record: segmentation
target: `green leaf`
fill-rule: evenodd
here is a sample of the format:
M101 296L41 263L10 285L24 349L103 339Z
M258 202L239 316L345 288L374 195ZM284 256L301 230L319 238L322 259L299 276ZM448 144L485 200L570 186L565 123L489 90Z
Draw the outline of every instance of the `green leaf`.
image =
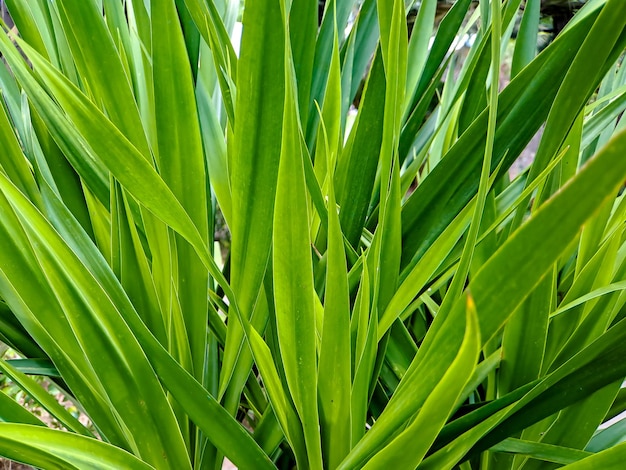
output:
M0 91L0 247L0 340L24 359L2 365L8 379L70 430L27 439L31 427L0 429L0 454L43 468L221 468L225 456L238 468L359 468L363 467L536 469L606 456L601 451L621 445L621 422L593 436L599 425L624 411L620 389L626 371L625 215L626 141L624 111L626 11L619 0L589 0L543 52L535 56L540 1L527 1L515 50L512 83L500 83L500 67L523 0L440 3L434 0L332 0L319 5L305 0L55 0L6 0L17 26L0 34ZM99 443L66 436L90 433L25 372L47 375L91 422ZM543 141L533 167L514 177L507 172L535 135ZM0 414L18 422L41 424L18 401L1 394ZM229 37L239 19L244 27L240 60ZM470 48L456 48L470 32L478 34ZM211 239L217 228L220 246Z
M132 194L148 209L188 240L200 254L206 253L207 249L196 227L165 183L158 175L150 163L87 98L52 66L33 52L31 59L37 65L39 72L47 78L46 82L83 136L87 139L94 152L127 190ZM34 94L43 93L29 76L23 73L22 78ZM2 41L7 42L4 35Z
M517 36L515 42L515 46L511 68L511 76L513 77L519 73L524 67L533 60L537 52L537 41L539 28L541 0L530 0L525 3L524 11Z
M317 19L318 14L315 2L304 0L292 0L289 15L289 28L290 40L293 56L296 78L298 85L298 100L300 116L306 118L309 110L310 93L313 74L313 67L314 63L318 24ZM302 121L302 125L306 127L306 121Z
M41 88L32 77L30 69L23 61L21 56L7 37L3 34L0 39L0 47L6 60L11 63L11 70L18 80L21 86L28 90L28 96L47 127L47 131L53 137L55 142L48 146L43 138L41 143L48 155L50 165L56 170L54 173L56 178L65 185L76 185L75 175L64 160L58 149L60 149L76 171L83 179L85 184L103 204L108 205L109 200L108 185L108 174L99 162L94 161L91 150L86 148L77 131L60 111L53 101ZM37 130L37 119L34 123Z
M250 333L248 338L267 391L271 405L280 426L295 455L296 460L299 466L304 466L308 464L307 451L304 439L302 427L300 420L286 391L283 387L272 357L272 352L256 331L249 329Z
M400 265L401 249L401 228L400 211L401 205L399 161L397 157L397 149L400 132L406 79L407 59L406 22L404 12L404 2L397 0L389 7L388 2L378 2L379 20L381 31L381 48L386 80L383 131L379 160L379 176L381 208L379 217L380 221L375 233L375 238L367 260L380 268L370 270L374 275L374 295L378 300L378 309L382 312L393 295L397 286Z
M354 366L353 381L351 393L352 436L352 448L365 434L368 415L368 405L370 398L370 384L376 358L377 334L377 326L378 322L376 309L372 307L369 281L370 277L367 267L367 263L363 259L363 270L352 315L351 330L353 332L352 347L354 358Z
M92 468L112 469L126 468L130 470L147 470L155 468L131 454L107 443L91 438L56 430L22 424L16 424L0 423L0 454L8 458L39 467L49 469L69 469Z
M626 425L626 421L623 419L619 419L618 421L608 427L604 427L596 432L593 437L586 446L584 450L591 452L601 452L624 442L624 428Z
M145 256L137 228L128 203L127 198L119 184L115 182L111 206L112 222L111 235L112 253L111 266L134 306L146 324L163 345L168 345L168 336L166 330L166 322L159 305L158 294L149 264L149 260ZM66 234L66 239L72 239L71 229L65 221L70 220L64 212L64 206L57 201L56 205L57 217L51 219L60 233ZM158 261L154 261L153 267L158 266ZM160 272L155 268L156 273Z
M315 49L315 53L313 65L309 109L300 111L304 115L308 112L308 119L302 118L302 122L307 122L306 139L307 144L310 148L315 141L319 118L313 102L322 103L328 79L326 71L329 69L332 55L334 30L343 31L347 24L350 13L355 3L355 0L340 1L335 0L331 0L325 3L324 15L320 26Z
M497 252L476 276L470 286L480 313L481 331L485 338L490 338L500 327L505 320L499 315L512 313L510 307L519 303L543 277L551 265L551 261L558 259L562 250L578 233L586 220L606 201L614 195L626 170L626 162L623 167L618 156L626 147L626 131L617 136L591 161L586 165L574 179L534 214L530 221L512 235L502 249ZM522 255L520 250L527 246L541 246L541 250L533 250ZM506 281L510 272L516 272L515 283ZM582 202L578 196L583 193L587 195ZM483 303L488 310L481 309Z
M2 103L0 103L0 142L4 150L0 156L0 171L2 171L19 187L21 191L28 195L31 200L38 205L41 205L40 196L34 178L29 168L27 160L21 150L17 137L13 131L6 111Z
M440 163L417 188L404 205L402 213L403 239L403 268L415 257L419 257L471 198L478 188L478 176L487 121L487 113L483 112L453 146ZM591 8L591 13L585 16L573 26L523 70L502 92L499 101L498 125L491 170L495 169L503 162L500 173L509 166L535 133L547 115L549 107L556 95L560 81L566 73L574 57L574 53L579 49L595 19L597 12ZM613 56L623 50L625 36L611 52ZM609 64L603 64L603 69L607 69Z
M227 115L232 124L235 120L235 90L234 83L237 78L238 60L223 21L219 14L214 2L204 2L200 0L184 0L185 5L204 40L211 48L214 63L223 97Z
M5 362L17 370L28 375L37 375L51 377L60 377L59 373L50 360L44 359L7 359Z
M600 78L612 64L612 47L623 47L623 42L625 38L624 31L626 24L626 4L622 2L609 0L600 13L596 21L574 57L570 66L556 95L546 122L546 126L530 172L528 182L533 180L556 154L569 132L584 105L598 85ZM516 227L523 219L523 212L518 209L513 223Z
M545 462L551 462L566 465L588 457L590 453L574 449L542 443L509 438L492 447L489 451L524 455Z
M502 342L502 351L503 361L498 379L498 390L505 394L525 384L539 378L542 364L547 336L549 312L554 308L556 292L556 268L537 286L535 290L510 318L504 330Z
M15 423L23 423L43 427L46 425L29 411L6 394L3 391L0 395L0 422Z
M65 262L73 269L78 269L81 273L78 278L81 284L87 284L91 286L87 291L95 294L106 291L108 301L90 305L95 308L107 308L107 302L114 302L115 311L124 312L124 321L131 327L136 340L140 342L147 355L139 352L132 361L142 361L141 357L149 359L159 378L185 410L193 421L202 429L215 445L237 465L255 468L274 468L268 458L254 442L248 432L239 425L193 377L183 370L180 366L152 335L137 315L106 263L88 238L77 231L74 240L81 248L74 253L80 254L82 263L77 262L74 254L57 239L57 235L45 224L30 205L19 196L17 191L11 190L12 201L28 214L27 220L38 225L38 230L30 235L46 238L46 248L60 250L62 254L56 257L56 262ZM23 278L23 286L41 290L40 285L34 284L38 277L31 274ZM141 390L159 395L162 391L160 385L147 389L149 382L145 382ZM66 338L64 346L69 352L70 341L74 337L62 332L56 332L57 337ZM160 430L166 434L175 433L176 424L163 428L164 421L160 420ZM64 378L68 371L63 361L57 364ZM120 386L118 392L126 398L127 386ZM64 360L63 351L59 351L60 355L55 355L55 361ZM82 387L76 387L79 391L90 386L91 382L83 383ZM89 371L92 367L87 364L79 363L82 368ZM117 314L111 314L111 321L119 322ZM157 445L159 457L163 456L163 447ZM154 434L150 433L145 439L154 440ZM171 445L175 445L175 441L170 438L166 441ZM4 298L11 292L3 288ZM3 191L9 191L11 187L4 185ZM143 380L147 379L133 376L133 380ZM124 332L126 327L120 327L120 333ZM127 344L132 345L135 340L129 340ZM80 359L80 355L76 354L73 358ZM110 373L116 373L117 366ZM37 296L31 296L33 300L37 300ZM156 414L157 408L150 411ZM99 353L92 352L97 358ZM172 463L181 465L177 460ZM20 250L11 251L18 254ZM142 423L136 424L140 426L146 426Z
M397 466L401 468L415 468L422 460L428 449L452 412L466 383L470 378L474 370L480 349L480 339L476 312L471 297L468 296L465 332L464 338L456 357L439 383L432 392L413 421L381 451L370 458L364 468L379 468ZM411 451L407 452L408 447Z
M500 5L492 2L491 15L491 85L488 97L488 115L487 132L484 156L482 163L479 184L474 211L458 266L438 313L439 322L448 315L451 307L456 300L465 285L476 246L476 242L481 223L484 216L488 192L491 186L490 181L491 163L493 155L498 109L498 90L500 63L500 42L501 26Z
M151 212L185 238L193 247L205 266L222 287L230 291L222 274L218 268L198 230L203 228L196 227L173 194L148 161L139 152L92 103L47 62L39 57L33 52L32 60L38 64L41 73L48 77L47 84L54 89L58 100L63 104L64 109L71 117L84 137L88 139L91 148L104 164L108 166L117 180ZM40 95L44 93L26 73L21 76L32 92ZM15 58L13 51L9 48L12 57ZM2 41L6 41L6 37L2 36Z
M51 24L45 20L45 6L42 10L42 3L37 1L31 2L23 2L19 0L7 0L6 4L9 10L12 19L18 27L21 35L33 47L42 55L52 60L56 63L58 59L57 54L56 45L52 35Z
M316 349L314 332L316 328L314 306L315 291L313 284L310 235L308 225L308 205L303 162L304 154L304 143L299 125L293 77L292 65L288 60L285 65L286 89L281 153L276 196L276 204L273 221L274 225L273 248L273 278L278 338L287 381L291 396L301 421L308 454L310 468L321 468L322 464L317 391Z
M369 76L365 85L361 105L347 144L338 165L336 180L337 190L337 199L341 209L340 218L344 234L352 246L356 248L359 242L369 207L370 200L372 195L382 140L384 106L385 102L385 78L382 60L382 55L378 49L374 58ZM356 174L360 174L358 179L351 177Z
M110 406L110 402L104 400L101 385L85 357L61 309L57 300L44 278L17 217L3 196L1 231L2 245L10 249L0 251L0 290L10 309L29 334L55 362L56 367L85 409L89 411L90 419L97 424L99 431L105 435L111 443L127 449L129 445L119 428ZM55 321L47 323L45 327L40 323L52 315ZM62 348L58 342L54 338L62 338ZM7 266L10 266L10 279L7 275Z
M3 374L9 378L18 385L21 389L32 397L45 409L69 430L89 437L93 437L92 433L63 407L58 402L56 398L54 397L33 379L25 375L25 373L13 367L12 361L0 361L0 368ZM20 423L28 423L32 421L19 420Z
M393 323L411 303L416 296L424 289L429 279L435 274L441 263L453 249L465 231L470 220L474 204L468 204L464 209L432 245L406 276L396 290L394 296L389 303L379 322L379 340L386 331L390 328Z
M423 72L429 50L428 47L432 31L434 27L437 2L436 0L427 0L421 3L414 22L411 36L409 40L407 56L408 54L407 93L408 96L413 96L416 87Z
M513 312L541 280L552 265L560 256L562 251L575 237L585 222L599 205L613 197L626 175L626 162L619 157L626 149L626 132L622 132L607 145L593 160L589 162L573 180L536 212L530 221L513 234L471 281L469 288L477 307L481 337L484 343L492 338ZM457 301L450 314L440 326L436 325L438 316L417 355L385 410L365 437L353 450L343 465L349 465L353 462L360 462L391 438L397 429L419 409L445 372L452 361L464 331L459 327L462 306ZM583 201L579 194L587 194ZM538 246L542 246L541 250L534 250Z
M285 93L284 77L285 73L284 56L285 33L279 0L263 0L248 3L243 20L246 25L242 38L240 62L237 78L237 98L236 111L238 118L235 124L233 149L231 157L232 225L231 285L242 313L247 319L251 317L265 274L272 246L272 219L278 171ZM220 378L220 396L224 393L233 373L242 344L243 335L238 322L230 322L228 329L225 355ZM237 382L229 392L237 402L243 383L247 378L252 363L245 361L238 373Z
M108 383L106 394L123 418L124 430L133 450L150 462L160 466L188 466L188 457L171 409L161 386L135 338L107 294L53 230L4 178L0 175L0 185L6 201L12 205L21 223L42 272L49 284L79 344L83 349L90 368L99 370L99 380ZM15 288L21 293L32 286L26 284Z
M623 347L625 322L621 322L592 343L554 372L538 382L529 392L522 397L500 422L481 438L468 455L468 458L490 447L505 438L557 412L581 401L593 400L594 391L600 393L611 392L610 384L618 385L622 380L625 369L618 359Z
M192 76L185 47L185 43L179 23L171 19L176 16L176 9L172 0L159 0L152 3L152 21L154 99L158 147L157 166L162 177L198 229L205 245L211 246L208 231L209 206L207 192L207 181ZM186 330L186 336L192 356L194 376L202 380L205 368L207 337L206 333L208 301L206 293L208 289L208 273L192 246L181 237L176 240L177 281L175 285Z
M349 452L351 445L351 434L350 391L351 387L350 314L350 301L346 260L341 229L335 203L334 186L330 177L329 180L328 214L329 219L325 298L324 303L324 318L320 350L318 384L319 389L320 421L322 432L322 441L325 460L330 468L335 468Z
M623 443L619 445L593 455L566 466L562 468L569 470L581 470L588 469L588 470L600 468L618 468L623 464L626 453L626 444Z
M409 108L412 112L433 78L437 75L437 70L443 65L445 56L446 56L458 32L465 17L471 2L468 0L462 0L456 2L440 23L438 30L431 48L422 73L413 94L408 97L411 101ZM412 133L417 129L409 127L403 130L403 133ZM406 155L400 155L402 161Z
M146 158L149 158L149 148L129 79L125 71L121 58L97 5L91 1L78 2L72 1L60 1L59 6L59 13L73 57L82 80L90 85L88 93L93 95L96 102L101 102L101 109L106 115ZM81 45L91 44L90 54L85 54ZM79 16L82 20L79 25L70 20Z

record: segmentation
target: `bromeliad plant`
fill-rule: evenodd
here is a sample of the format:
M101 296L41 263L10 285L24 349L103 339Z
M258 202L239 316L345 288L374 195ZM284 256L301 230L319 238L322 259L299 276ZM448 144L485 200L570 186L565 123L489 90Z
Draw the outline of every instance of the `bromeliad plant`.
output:
M316 0L282 0L6 0L15 27L1 35L0 188L0 337L20 358L0 361L0 370L49 412L66 430L51 429L7 395L0 394L0 455L42 468L220 469L225 456L240 468L423 469L614 468L626 458L623 420L597 428L626 409L622 382L626 374L626 199L619 193L626 176L626 133L621 115L626 107L626 67L620 65L626 43L626 1L590 0L549 47L536 57L540 1L457 1L439 24L434 0L328 1L319 25ZM49 394L32 375L47 376L91 421L87 427ZM511 180L508 169L541 127L542 139L531 167ZM519 17L509 85L499 91L501 59ZM225 260L212 238L219 210L233 235ZM243 34L239 54L229 40L242 6ZM468 31L477 35L468 51L455 46ZM411 36L407 31L406 13L418 8Z

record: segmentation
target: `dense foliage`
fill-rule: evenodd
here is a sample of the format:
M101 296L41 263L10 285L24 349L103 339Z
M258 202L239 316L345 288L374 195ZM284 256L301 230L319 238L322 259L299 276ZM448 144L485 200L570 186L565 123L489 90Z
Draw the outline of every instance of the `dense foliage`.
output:
M12 355L0 360L0 372L56 420L51 427L9 395L0 393L0 456L46 469L220 469L226 457L240 468L419 469L619 468L626 456L624 421L609 421L626 410L626 317L626 133L621 115L626 107L626 1L588 0L546 49L537 54L541 1L457 1L440 19L436 0L328 0L320 25L316 0L6 0L14 26L0 35L0 341ZM509 170L536 134L542 136L531 167L512 177ZM221 245L215 241L216 220L228 227L232 239ZM234 40L238 18L244 23L241 44ZM506 57L511 57L510 72L501 82ZM47 388L66 399L63 407Z

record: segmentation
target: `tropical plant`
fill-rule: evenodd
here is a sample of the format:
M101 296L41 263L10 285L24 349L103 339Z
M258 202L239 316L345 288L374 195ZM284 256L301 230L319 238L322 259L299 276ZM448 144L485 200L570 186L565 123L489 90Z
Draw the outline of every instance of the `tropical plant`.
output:
M623 381L626 376L626 198L620 193L626 176L626 133L621 115L626 107L626 67L620 66L626 44L626 1L590 0L542 54L536 55L540 1L457 1L438 24L436 0L421 0L410 39L405 18L414 1L328 1L318 28L318 3L310 0L54 0L6 0L15 27L0 35L0 88L0 338L19 358L0 360L0 371L65 428L51 429L7 394L0 394L0 455L41 468L220 469L225 456L240 468L463 468L618 468L626 457L624 421L608 422L626 409ZM532 166L511 180L508 169L539 130L543 135ZM510 84L499 91L501 62L518 14L522 17L513 52ZM91 421L86 425L45 390L42 375ZM228 247L214 243L215 221L223 216L232 236ZM243 27L240 54L230 39L241 11ZM477 32L467 51L457 45L468 30Z

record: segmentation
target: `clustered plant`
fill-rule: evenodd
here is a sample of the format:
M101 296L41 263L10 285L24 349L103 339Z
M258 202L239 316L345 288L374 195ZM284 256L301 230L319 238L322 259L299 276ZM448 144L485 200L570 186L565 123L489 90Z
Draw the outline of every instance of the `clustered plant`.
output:
M52 429L8 395L0 393L0 456L45 469L220 469L226 457L240 469L290 468L333 469L612 469L626 461L626 421L614 420L626 407L626 200L621 192L626 178L626 67L621 65L626 44L626 1L589 0L546 49L537 55L540 0L457 0L440 21L435 0L329 0L320 19L316 0L5 0L15 25L0 33L0 341L19 356L0 360L0 372L65 428ZM542 136L532 166L513 178L508 171L538 131ZM44 376L94 425L86 426L32 376ZM516 29L509 84L500 89L501 62ZM233 236L225 256L214 238L219 213ZM231 41L238 18L244 26L239 50ZM418 11L409 35L406 18L410 9ZM457 45L469 32L475 39L464 49Z

